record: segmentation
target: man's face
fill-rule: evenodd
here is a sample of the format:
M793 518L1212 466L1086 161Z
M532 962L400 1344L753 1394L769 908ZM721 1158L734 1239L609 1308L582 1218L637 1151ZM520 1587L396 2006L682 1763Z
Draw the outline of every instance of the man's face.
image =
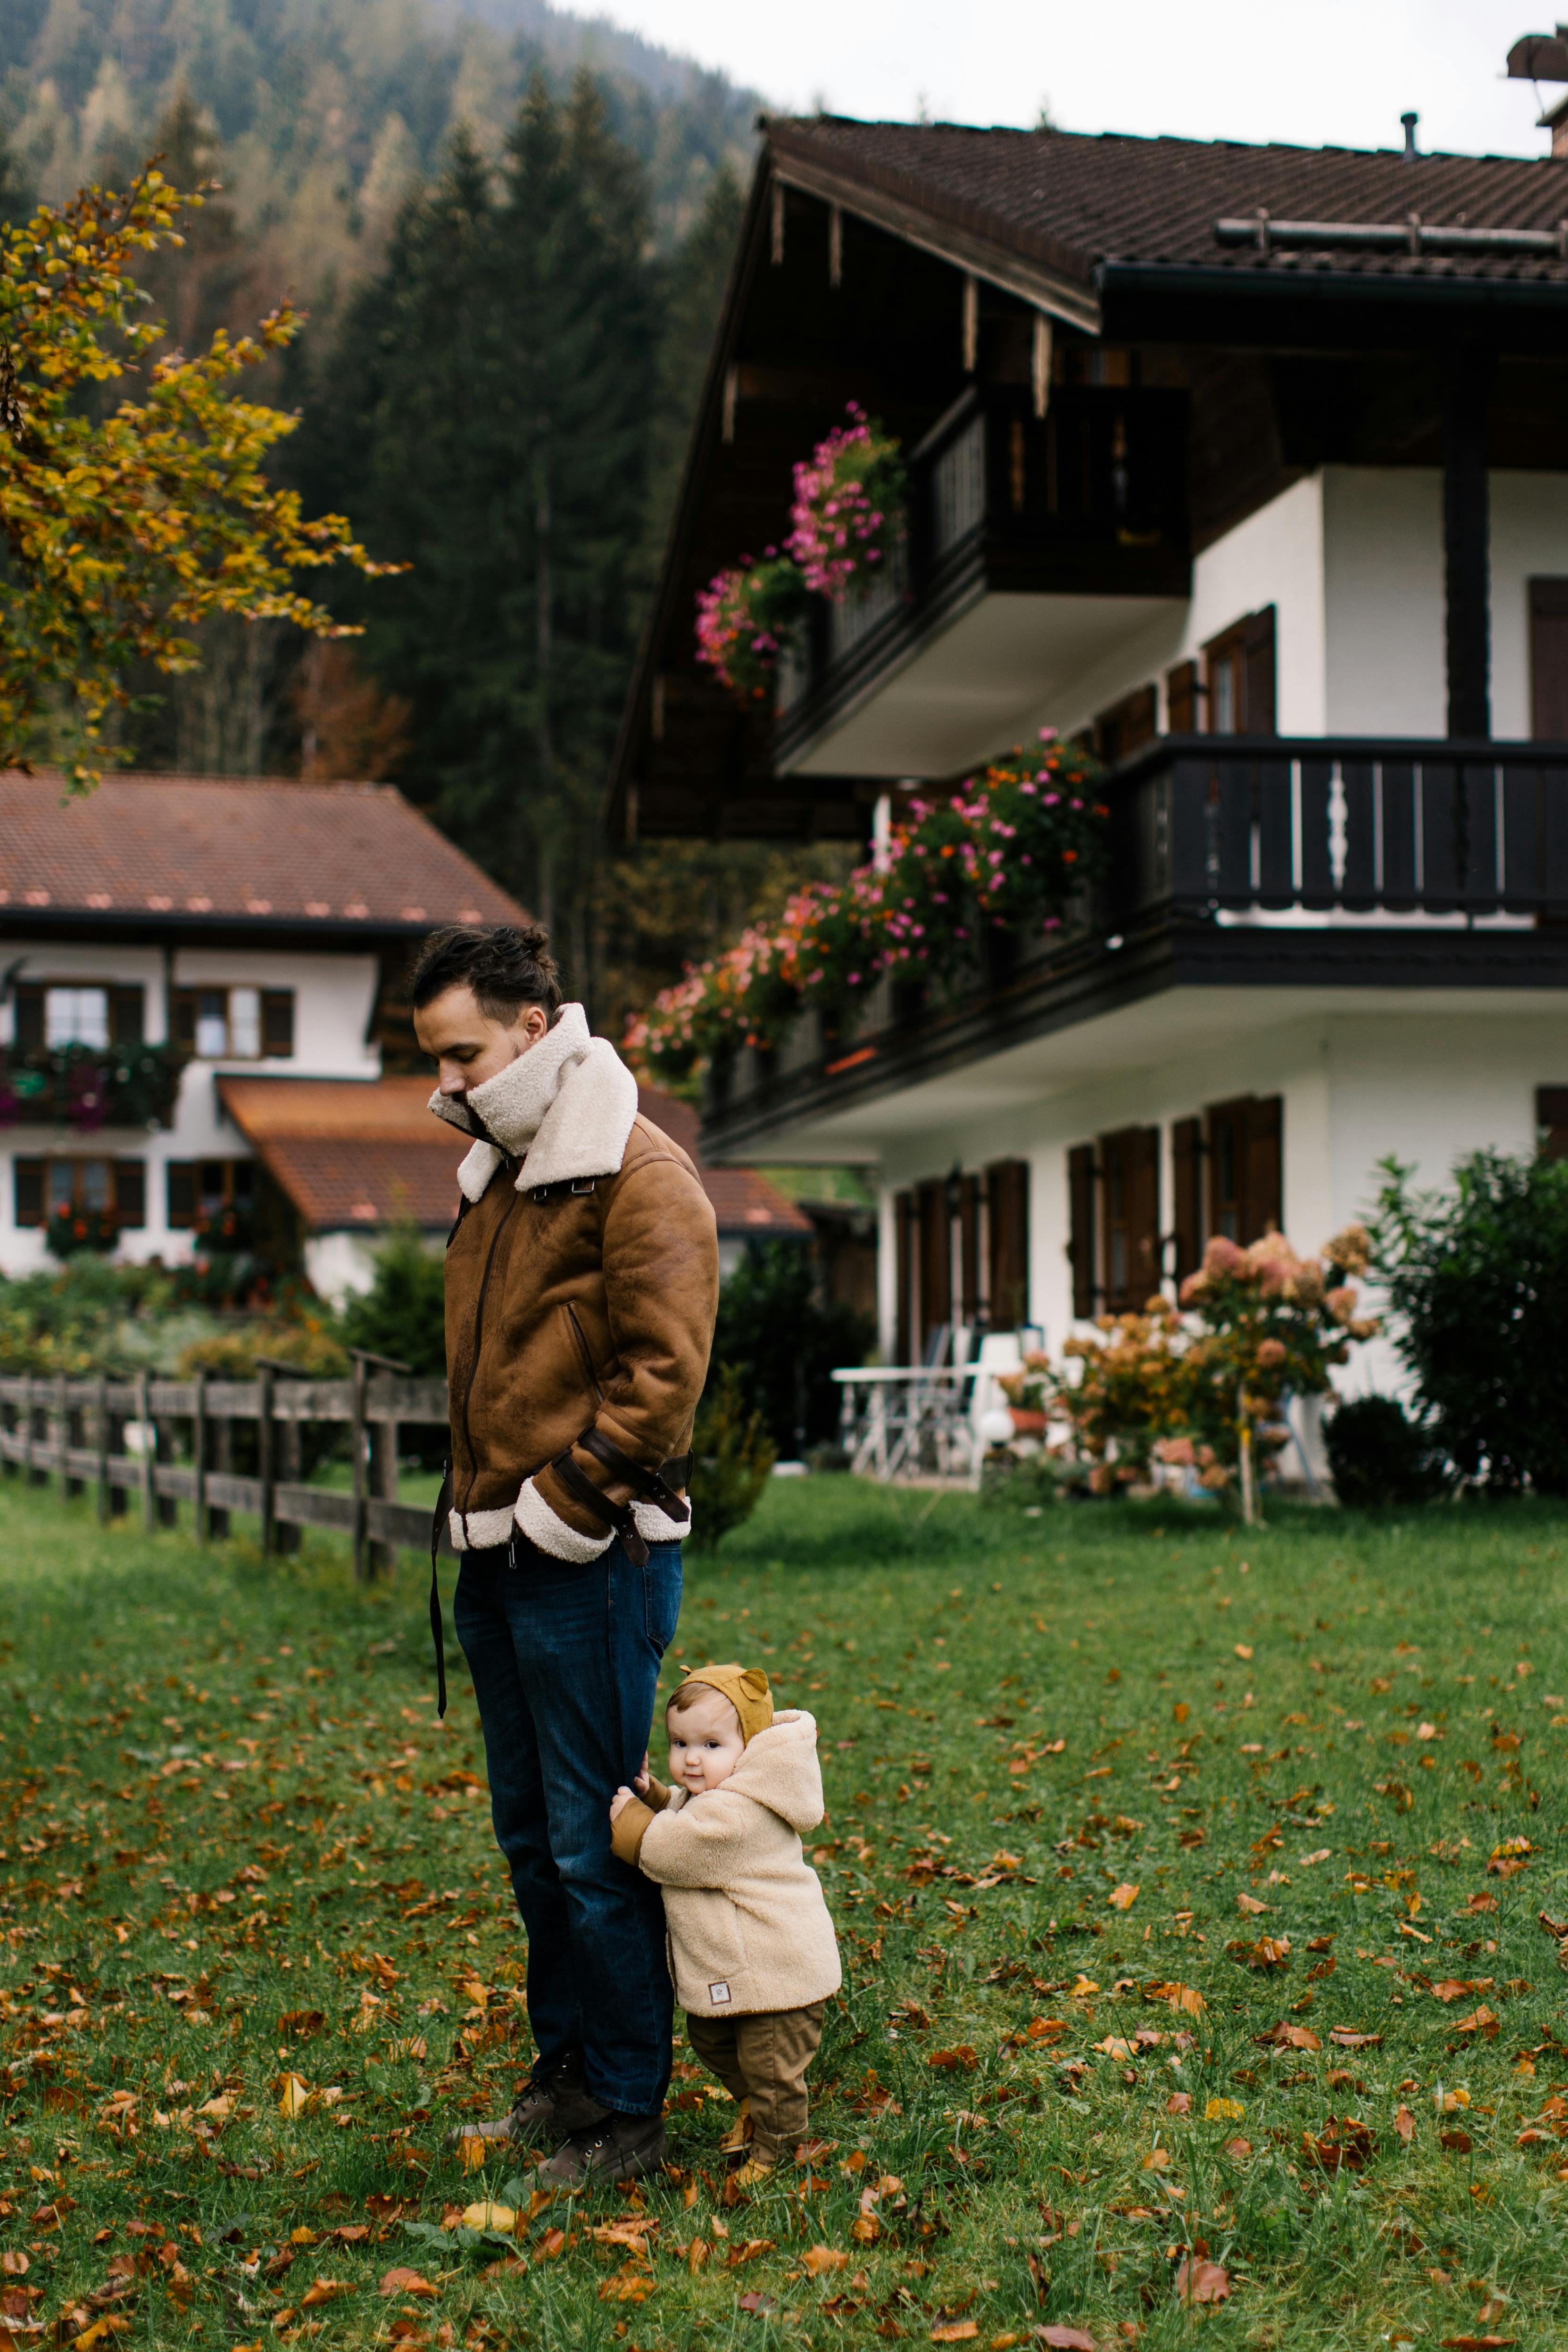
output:
M738 1715L731 1702L719 1690L704 1688L689 1704L668 1716L671 1780L693 1796L717 1788L731 1777L743 1755L745 1745Z
M414 1029L421 1049L437 1060L440 1095L460 1098L503 1070L547 1033L548 1019L543 1008L534 1003L520 1007L510 1024L484 1013L468 984L452 986L414 1014Z

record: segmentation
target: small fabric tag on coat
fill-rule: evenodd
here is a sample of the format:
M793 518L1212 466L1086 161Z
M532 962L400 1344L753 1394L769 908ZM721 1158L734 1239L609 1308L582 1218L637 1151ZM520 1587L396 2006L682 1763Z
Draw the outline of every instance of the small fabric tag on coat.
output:
M732 1998L730 1984L724 1980L709 1983L709 1990L710 2000L715 2006L729 2004Z

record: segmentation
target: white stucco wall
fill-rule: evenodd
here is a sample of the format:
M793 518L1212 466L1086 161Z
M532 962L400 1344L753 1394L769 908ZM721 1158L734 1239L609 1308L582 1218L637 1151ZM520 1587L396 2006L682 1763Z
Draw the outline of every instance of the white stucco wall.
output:
M1161 1231L1169 1233L1173 1202L1171 1125L1214 1104L1246 1093L1283 1097L1283 1213L1287 1233L1299 1250L1312 1251L1346 1223L1368 1215L1379 1186L1378 1161L1391 1152L1415 1168L1417 1182L1440 1186L1459 1157L1485 1145L1517 1153L1534 1148L1534 1091L1540 1085L1568 1084L1568 1010L1513 1012L1500 1003L1496 1013L1316 1013L1237 1035L1221 1057L1211 1051L1088 1080L984 1117L889 1135L883 1160L883 1348L890 1355L896 1302L890 1202L898 1190L960 1165L976 1171L994 1160L1016 1156L1030 1162L1030 1310L1054 1352L1072 1328L1067 1155L1071 1147L1130 1124L1158 1125L1162 1129ZM1351 1391L1399 1387L1398 1361L1385 1341L1357 1350L1342 1381Z
M1385 469L1330 467L1323 474L1326 732L1439 736L1446 732L1445 596L1441 476L1436 469Z
M247 1074L373 1078L379 1075L379 1052L364 1041L378 978L374 955L296 954L241 948L177 949L172 960L172 985L289 988L295 992L294 1055L255 1061L193 1060L183 1073L174 1129L154 1132L105 1127L89 1137L70 1129L20 1123L0 1132L0 1271L15 1275L50 1264L40 1229L16 1227L12 1161L16 1158L140 1158L146 1164L146 1223L123 1233L117 1255L138 1261L184 1262L193 1252L190 1233L168 1227L166 1166L170 1160L248 1158L249 1146L220 1112L215 1078L225 1068ZM161 948L0 938L0 971L25 958L19 977L26 982L141 984L144 992L144 1035L154 1044L167 1038L166 963ZM13 1006L0 1007L0 1043L13 1036Z

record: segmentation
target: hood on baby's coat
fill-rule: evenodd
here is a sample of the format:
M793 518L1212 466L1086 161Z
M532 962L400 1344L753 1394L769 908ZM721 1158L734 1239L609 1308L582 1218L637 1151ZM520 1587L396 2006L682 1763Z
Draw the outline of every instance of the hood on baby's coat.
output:
M817 1728L815 1717L806 1710L784 1709L776 1713L771 1725L751 1737L737 1768L722 1786L748 1797L776 1813L799 1835L818 1824L825 1811L816 1741Z

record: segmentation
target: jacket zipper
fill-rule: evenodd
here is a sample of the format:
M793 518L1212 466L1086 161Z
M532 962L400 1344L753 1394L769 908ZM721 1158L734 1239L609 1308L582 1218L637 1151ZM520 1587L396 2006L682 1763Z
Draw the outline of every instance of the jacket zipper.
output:
M476 1380L482 1339L484 1307L493 1261L500 1240L519 1197L514 1190L506 1210L491 1238L482 1275L474 1323L473 1356L462 1402L462 1428L469 1463L469 1468L462 1509L466 1515L473 1475L474 1453L469 1421L469 1406Z
M595 1372L591 1353L574 1307L569 1300L565 1305L565 1309L583 1363L584 1371L590 1386L601 1404L605 1402L605 1393Z

